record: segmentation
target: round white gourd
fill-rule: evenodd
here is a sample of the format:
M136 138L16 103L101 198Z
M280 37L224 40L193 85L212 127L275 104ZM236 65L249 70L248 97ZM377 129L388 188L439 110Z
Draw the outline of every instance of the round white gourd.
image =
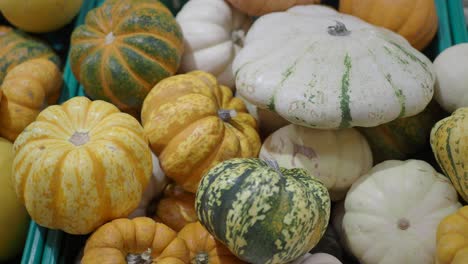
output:
M273 133L264 141L259 154L260 158L270 158L276 160L280 167L289 168L302 168L309 172L309 174L319 178L327 188L333 201L340 200L344 198L347 191L354 182L362 175L368 172L372 167L373 162L372 153L366 139L356 129L352 128L337 130L321 130L290 124L279 129Z
M468 107L468 64L465 62L468 61L468 43L462 43L448 48L438 55L434 61L434 66L437 77L434 96L436 100L441 106L445 110L450 113L454 112L457 109L463 107Z
M329 254L323 253L317 253L313 254L307 253L305 255L298 259L290 263L291 264L342 264L342 262L340 261L335 257Z
M369 173L357 180L352 186L345 199L345 213L343 219L342 226L347 246L362 264L433 264L436 251L436 232L439 222L446 216L454 212L461 207L456 191L448 179L434 170L432 166L423 161L417 160L400 161L394 160L388 160L376 165Z
M242 46L245 35L251 24L251 19L230 6L225 0L189 0L183 7L175 17L182 30L184 35L185 47L179 71L183 73L195 70L202 70L211 73L217 77L218 81L222 84L233 88L235 84L232 69L232 63L235 56Z
M267 108L277 113L292 123L321 129L342 128L357 126L370 127L386 123L398 118L415 115L423 110L433 97L435 79L435 75L431 61L420 52L412 47L403 37L389 30L371 25L356 17L339 13L333 9L319 5L294 6L284 12L276 12L262 16L256 20L248 32L243 47L234 60L233 67L236 80L236 88L241 96L261 108Z
M142 198L137 209L136 209L127 217L131 219L133 218L142 216L146 216L146 211L148 206L153 199L161 195L164 189L169 182L169 178L165 175L160 166L159 161L156 155L152 153L153 168L152 172L152 176L149 183L147 187L143 193Z

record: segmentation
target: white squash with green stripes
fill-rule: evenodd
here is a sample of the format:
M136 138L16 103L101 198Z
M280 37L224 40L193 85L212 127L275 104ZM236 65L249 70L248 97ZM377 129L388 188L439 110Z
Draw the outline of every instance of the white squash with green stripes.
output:
M339 13L328 7L318 5L294 6L285 12L277 12L265 15L256 20L247 34L243 48L235 58L233 65L237 88L240 95L259 107L273 110L292 123L321 129L342 128L357 126L367 127L380 125L401 117L412 116L422 111L433 97L435 78L433 66L430 60L414 48L401 36L383 28L378 28L355 17Z

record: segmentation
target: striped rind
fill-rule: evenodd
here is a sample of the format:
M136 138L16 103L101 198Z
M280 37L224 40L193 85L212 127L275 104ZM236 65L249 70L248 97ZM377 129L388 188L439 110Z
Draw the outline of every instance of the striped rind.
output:
M254 158L235 158L223 162L214 167L203 177L197 192L195 205L199 220L207 229L213 235L241 259L250 263L285 263L299 257L312 249L321 238L327 227L330 214L330 200L328 192L324 185L315 178L310 176L302 169L280 169L281 173L268 166L265 161Z
M457 109L451 116L450 116L437 122L435 126L432 129L430 137L430 142L434 155L444 174L450 178L456 190L465 201L468 202L468 107Z
M161 80L174 74L179 66L183 50L183 39L182 32L171 12L161 2L148 0L126 1L116 0L114 1L106 1L102 6L90 11L86 17L85 24L76 28L72 34L70 59L73 73L82 84L86 92L91 98L104 100L112 103L122 110L137 115L145 97L151 88Z

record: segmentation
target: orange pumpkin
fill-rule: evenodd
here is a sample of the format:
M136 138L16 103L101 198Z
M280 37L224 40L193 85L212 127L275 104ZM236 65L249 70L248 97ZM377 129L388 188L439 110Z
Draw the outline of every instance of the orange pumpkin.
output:
M179 231L178 236L180 238L184 241L187 246L190 253L190 263L194 263L199 264L203 263L216 264L227 264L246 263L238 258L230 252L228 248L218 241L197 221L186 225L183 229Z
M320 0L228 0L232 5L241 11L249 15L254 16L260 16L269 13L279 11L283 11L293 6L298 5L316 4L320 3Z
M419 50L423 49L429 44L436 34L438 27L438 19L434 0L344 0L340 0L338 11L356 16L372 24L386 28L398 33L404 37L410 42L412 46Z
M46 59L33 59L22 63L11 69L7 74L1 87L4 93L4 97L0 104L0 136L4 137L13 142L17 137L28 125L34 121L42 109L47 105L56 103L60 95L60 91L62 84L62 79L61 72L55 64Z
M438 225L436 238L437 244L437 248L436 259L438 264L464 264L468 263L468 206L464 206L456 212L445 217Z
M138 217L131 220L125 218L117 219L105 224L99 228L90 236L85 245L83 257L81 261L82 264L96 264L109 263L116 264L139 263L178 264L184 264L189 263L189 251L184 241L178 237L176 232L163 224L154 222L151 218L143 217Z
M164 191L164 195L159 201L156 207L156 213L154 219L165 224L176 231L179 231L186 225L193 222L196 222L198 218L195 211L195 195L182 189L181 187L173 184L169 184Z
M214 75L201 71L196 71L185 74L181 74L164 79L153 88L144 101L141 116L144 129L153 151L159 158L161 167L167 176L172 179L185 190L195 193L201 178L210 168L225 160L237 157L257 157L261 146L255 119L247 113L246 105L238 98L234 98L231 90L227 86L219 85Z

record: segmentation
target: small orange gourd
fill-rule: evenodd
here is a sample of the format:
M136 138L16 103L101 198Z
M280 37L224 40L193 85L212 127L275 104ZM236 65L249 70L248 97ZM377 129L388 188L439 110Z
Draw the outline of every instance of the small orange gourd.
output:
M436 239L437 239L437 243L436 264L464 264L468 263L468 206L464 206L456 212L445 217L438 225Z
M82 264L100 264L104 263L121 264L133 263L184 264L189 263L189 252L185 242L177 236L176 232L163 224L157 223L149 217L138 217L131 220L125 218L117 219L105 224L99 228L90 236L85 245L83 257L81 261Z
M269 13L279 11L283 11L293 6L298 5L316 4L320 3L320 0L228 0L228 2L238 9L247 14L253 16L260 16Z

